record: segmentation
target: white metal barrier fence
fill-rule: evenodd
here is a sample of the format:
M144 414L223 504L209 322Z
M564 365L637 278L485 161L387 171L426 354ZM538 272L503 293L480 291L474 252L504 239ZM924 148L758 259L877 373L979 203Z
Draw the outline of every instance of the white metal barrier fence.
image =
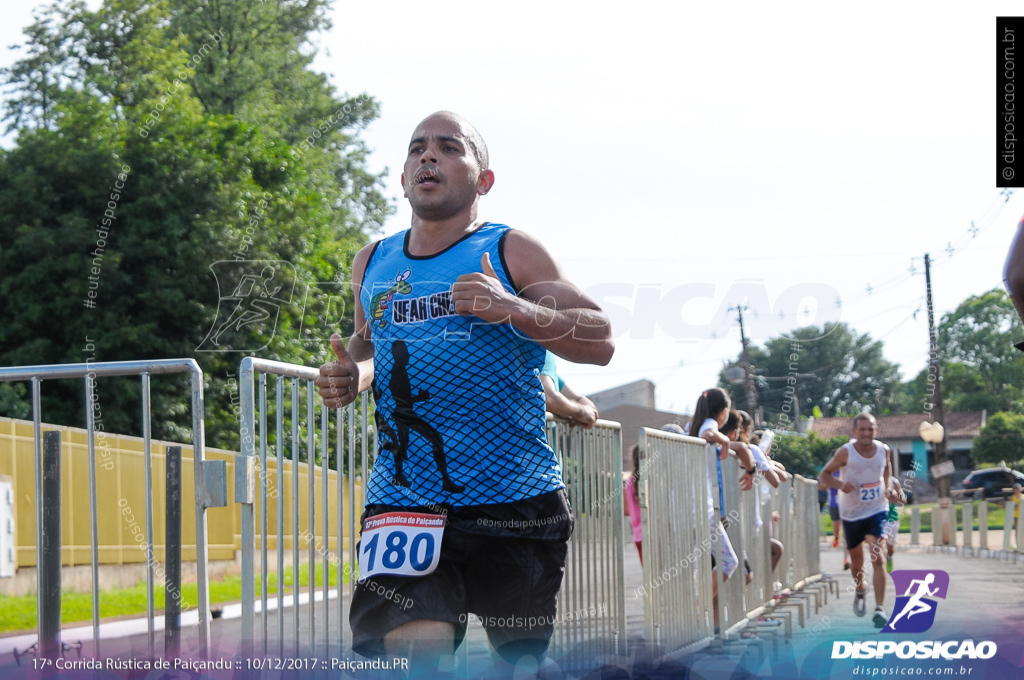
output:
M747 536L754 533L753 518L744 517L741 507L741 493L739 486L739 467L735 453L729 452L725 460L719 460L716 446L708 445L706 451L711 477L714 503L718 520L726 529L726 533L737 557L738 564L732 575L727 578L723 569L725 561L720 554L716 554L715 578L718 583L719 624L721 631L728 631L737 624L745 622L745 614L749 608L745 600L745 577L744 550L748 545Z
M290 652L313 655L346 650L343 596L339 582L335 615L330 614L328 581L330 505L323 501L317 518L315 496L315 453L319 437L322 499L328 498L328 474L323 474L333 459L336 468L350 473L337 475L336 540L339 556L344 542L348 544L348 565L355 565L361 506L356 507L356 469L366 478L371 468L368 392L360 396L361 425L357 427L354 407L336 410L333 448L329 436L329 414L313 389L318 369L247 357L240 366L240 389L242 456L250 462L237 464L236 501L242 504L242 653L285 654L285 599L282 587L277 592L276 630L271 629L268 611L268 545L276 535L268 530L268 503L276 498L277 573L284 574L285 515L292 515L292 569L297 584L300 539L307 541L309 579L307 623L301 628L297 588L293 588ZM621 434L619 424L600 420L593 429L585 430L551 418L547 435L560 463L576 519L560 595L551 653L568 655L570 662L593 661L598 654L621 653L626 638L623 572L623 542L621 482ZM292 475L292 508L285 508L284 463L276 465L276 495L268 496L268 433L268 414L274 414L278 457L285 455L287 441L295 470L303 448L300 433L305 432L306 460L310 461L306 512L299 506L299 475ZM256 500L259 499L260 606L256 608ZM324 576L318 617L314 581L316 554L320 554ZM266 375L275 375L276 398L268 405ZM350 590L357 577L353 568L340 569ZM285 380L290 380L291 404L289 421L285 400ZM345 521L341 499L347 493L349 520ZM306 396L305 418L300 417L301 392ZM257 610L261 613L258 635L255 627ZM291 439L287 438L286 419L291 425ZM299 533L303 517L308 531Z
M790 481L793 489L794 539L789 551L793 558L794 583L787 584L792 587L821 573L820 558L818 511L818 482L798 475Z
M755 603L764 602L771 598L772 591L773 575L771 565L771 552L770 533L764 529L770 527L772 509L771 502L771 486L759 475L754 481L752 492L740 494L741 514L741 524L752 529L747 533L745 541L745 555L749 562L752 574L752 579L745 589L744 595L746 603Z
M620 654L624 652L626 633L624 566L621 429L618 423L599 421L591 430L575 427L548 416L548 439L557 456L575 518L574 532L570 540L564 576L558 599L558 616L553 633L551 654L562 657L566 665L578 666L592 664L599 654Z
M61 655L60 596L61 564L59 523L56 537L44 533L44 504L43 441L41 403L42 383L47 380L68 379L84 379L89 477L89 504L91 519L91 541L93 657L100 658L98 501L96 487L96 405L95 380L100 377L140 375L145 497L145 537L147 573L147 627L149 656L153 659L155 648L154 536L152 499L153 495L151 436L150 378L154 374L189 373L191 377L191 404L195 493L196 550L199 618L198 629L198 654L206 658L210 645L209 583L207 575L206 508L226 505L225 465L223 461L204 461L204 418L203 373L193 359L168 359L164 360L108 362L0 368L0 382L30 381L34 430L36 501L36 564L38 603L38 652L45 656ZM55 459L56 487L59 506L59 445ZM42 552L46 544L57 546L56 560Z
M800 587L820 577L817 482L796 475L773 489L760 475L754 479L755 488L745 492L739 490L740 471L734 453L721 461L719 494L719 472L715 448L696 438L643 428L640 439L643 463L640 476L644 561L645 623L649 638L664 654L691 651L711 643L715 635L712 623L712 581L717 582L720 637L725 638L774 606L772 583L779 581L780 589ZM716 551L710 534L724 517L728 535L739 562L734 574L722 583L722 554L715 554L716 567L712 569L709 554ZM773 536L783 544L782 558L774 572L771 566L772 511L780 513ZM708 478L710 474L715 520L708 523ZM753 579L745 584L747 564ZM755 512L761 515L759 528Z
M671 650L697 649L708 644L713 636L712 593L710 569L711 531L707 509L708 505L706 445L703 440L645 428L640 433L641 459L639 493L644 551L642 592L645 602L644 612L647 637L658 647Z
M799 580L796 576L796 568L793 547L797 534L794 520L793 477L780 484L772 493L772 504L779 517L777 524L777 533L776 537L783 545L783 556L776 570L776 579L783 588L792 586Z
M255 607L256 502L259 498L260 576L260 653L285 656L285 603L291 603L291 652L296 656L346 650L343 640L345 631L343 580L350 589L355 582L356 544L362 506L356 507L356 471L360 471L365 479L373 460L369 456L368 392L360 394L361 422L357 428L355 404L335 411L334 446L330 440L330 415L314 389L319 369L250 357L242 360L239 381L242 455L236 467L235 501L241 504L242 610L241 631L242 653L250 657L256 650ZM271 630L268 608L269 540L276 541L277 565L276 630ZM307 629L300 630L300 543L307 543L308 596ZM333 459L336 475L335 532L336 553L331 552L329 466ZM330 593L328 574L331 564L337 566L337 591L335 595L335 640L331 639ZM285 543L289 537L292 545L292 597L285 598L283 583L285 572ZM303 516L299 466L302 457L307 464L306 510ZM290 448L291 506L286 508L285 455ZM276 473L271 491L268 495L268 447L274 451ZM322 570L320 618L317 613L316 567L318 552ZM269 502L276 501L276 530L270 533L268 525ZM321 481L320 517L316 511L316 474L319 466ZM273 404L268 406L267 375L275 376ZM274 446L269 446L268 415L274 415ZM286 405L285 380L290 382L290 409ZM290 538L285 529L285 515L292 517ZM347 565L341 557L346 540L348 547ZM320 465L316 464L317 439L320 447ZM257 488L257 450L260 474ZM347 497L347 522L343 500ZM300 414L305 400L304 419Z

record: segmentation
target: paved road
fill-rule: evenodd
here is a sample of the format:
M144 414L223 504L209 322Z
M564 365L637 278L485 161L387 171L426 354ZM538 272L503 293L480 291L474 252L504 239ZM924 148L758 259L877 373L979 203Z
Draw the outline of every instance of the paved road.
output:
M901 549L896 555L896 569L943 570L950 574L948 598L939 600L934 624L928 631L914 635L878 633L868 617L858 619L852 611L852 579L842 569L842 551L822 546L822 570L838 577L840 597L832 596L816 615L809 616L806 628L796 629L792 640L780 643L775 653L770 645L747 641L715 650L706 650L677 661L654 661L643 638L643 602L629 596L642 580L635 551L626 550L627 655L618 659L604 659L602 668L590 672L586 680L614 680L631 677L700 679L757 677L776 678L848 678L929 675L937 669L943 677L996 678L1024 678L1024 561L1017 563L930 552L923 548ZM998 652L989 660L902 660L889 653L884 660L831 659L834 643L891 640L896 642L945 641L996 641ZM213 625L213 658L233 659L239 650L240 620L220 620ZM478 625L472 624L461 662L476 670L488 667L488 650L484 634ZM145 658L148 639L143 635L104 642L103 657ZM15 666L10 656L0 657L0 678L40 677ZM307 609L300 607L300 641L309 641ZM185 631L182 656L188 657L196 649L195 635ZM566 674L551 663L540 675L553 680ZM891 613L895 594L889 579L886 612ZM291 610L286 610L286 638L291 642ZM129 677L125 672L98 677ZM271 631L275 630L276 615L271 613ZM332 636L336 636L336 620L332 622ZM340 649L334 648L329 653L338 657ZM232 677L214 673L204 677ZM335 619L334 602L329 615ZM162 649L162 638L158 637L158 649ZM246 672L234 677L250 677Z

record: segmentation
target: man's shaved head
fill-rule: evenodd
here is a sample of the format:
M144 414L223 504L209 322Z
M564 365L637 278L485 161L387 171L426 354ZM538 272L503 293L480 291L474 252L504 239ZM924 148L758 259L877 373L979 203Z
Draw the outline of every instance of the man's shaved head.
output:
M470 148L482 171L489 169L489 160L487 147L482 137L473 125L459 115L449 111L438 111L425 118L417 127L430 119L439 118L447 120L457 125Z

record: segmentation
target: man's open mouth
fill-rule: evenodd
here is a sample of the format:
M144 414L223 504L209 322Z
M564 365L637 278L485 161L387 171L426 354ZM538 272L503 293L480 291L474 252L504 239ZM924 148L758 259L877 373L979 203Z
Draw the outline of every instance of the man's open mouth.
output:
M440 175L435 171L429 170L425 170L418 173L415 178L415 184L420 185L425 184L429 185L440 184Z

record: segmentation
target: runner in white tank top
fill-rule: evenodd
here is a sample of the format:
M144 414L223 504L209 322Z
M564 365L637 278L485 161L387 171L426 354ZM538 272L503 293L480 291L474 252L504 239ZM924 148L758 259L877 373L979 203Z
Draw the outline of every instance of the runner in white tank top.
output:
M852 493L838 493L838 506L841 519L847 521L855 521L865 519L881 512L888 512L888 501L885 494L886 490L884 476L887 460L886 446L874 439L871 443L874 448L870 457L858 453L855 442L846 443L847 460L846 465L840 468L839 482L850 482L855 488Z
M852 434L855 440L839 448L825 466L819 476L821 487L838 489L838 504L857 590L854 600L854 612L860 617L866 613L866 587L864 583L864 553L861 544L867 544L872 564L876 607L872 621L877 628L884 628L888 619L884 611L884 600L888 574L885 570L885 524L888 511L888 501L898 498L891 487L891 473L890 452L887 446L875 440L877 425L874 417L866 412L854 417ZM837 470L841 470L839 479L831 476Z

